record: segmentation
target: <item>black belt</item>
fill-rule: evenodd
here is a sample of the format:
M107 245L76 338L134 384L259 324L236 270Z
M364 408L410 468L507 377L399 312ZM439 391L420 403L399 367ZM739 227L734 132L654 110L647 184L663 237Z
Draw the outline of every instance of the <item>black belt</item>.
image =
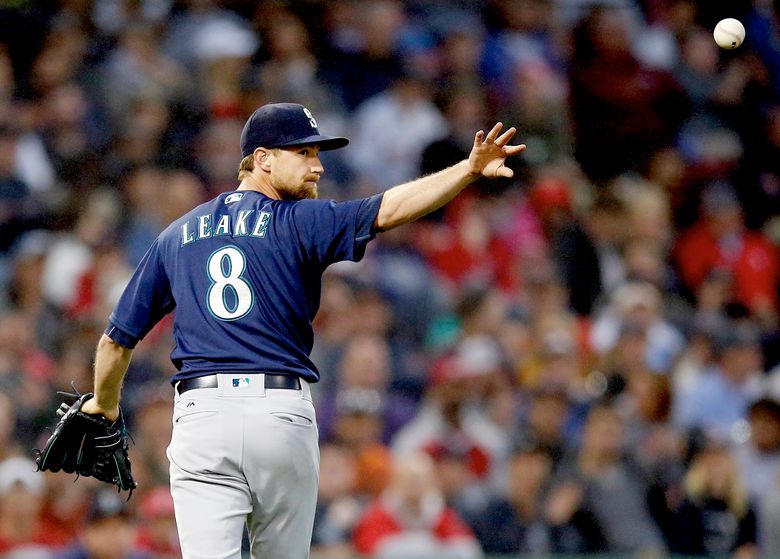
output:
M296 376L277 374L270 374L266 373L264 376L264 385L265 389L277 389L300 390L301 386L300 379ZM188 390L206 388L218 388L218 379L216 374L203 376L182 380L177 385L177 390L180 395ZM242 373L235 373L237 377ZM251 374L252 378L257 374Z

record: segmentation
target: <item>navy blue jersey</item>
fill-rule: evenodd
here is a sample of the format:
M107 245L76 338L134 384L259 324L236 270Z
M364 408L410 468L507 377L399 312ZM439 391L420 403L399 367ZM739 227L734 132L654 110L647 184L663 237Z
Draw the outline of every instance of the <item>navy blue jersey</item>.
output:
M373 238L372 229L383 195L340 203L320 200L278 201L255 191L244 190L223 194L197 207L166 228L147 251L111 315L106 333L120 345L131 348L165 315L175 309L173 362L179 371L171 380L175 381L216 372L269 372L296 375L314 383L319 380L319 373L309 357L313 342L312 322L320 305L321 277L327 265L344 260L359 261L363 256L367 242Z

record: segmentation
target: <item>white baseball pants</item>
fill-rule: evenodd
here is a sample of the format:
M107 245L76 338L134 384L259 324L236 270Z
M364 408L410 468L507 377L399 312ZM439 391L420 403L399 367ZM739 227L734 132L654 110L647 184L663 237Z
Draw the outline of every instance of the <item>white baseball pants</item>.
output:
M175 397L172 440L167 452L170 463L171 488L183 559L241 559L241 542L245 523L249 533L252 559L308 559L316 504L319 472L318 430L309 385L301 380L302 390L263 389L263 375L218 374L218 388L193 389Z

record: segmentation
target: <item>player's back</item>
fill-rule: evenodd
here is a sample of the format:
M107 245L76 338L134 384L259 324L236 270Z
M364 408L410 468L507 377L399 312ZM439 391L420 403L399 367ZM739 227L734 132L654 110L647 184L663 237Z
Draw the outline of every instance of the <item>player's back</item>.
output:
M313 340L312 321L319 306L322 271L333 261L361 258L381 199L377 197L341 203L316 200L283 201L272 199L256 191L245 190L222 194L190 211L167 228L150 249L135 275L161 284L148 289L147 304L169 309L175 306L174 336L176 344L171 356L180 371L174 380L220 371L250 371L294 374L314 382L319 378L316 368L309 358ZM112 317L112 321L123 330L133 330Z
M299 249L293 218L293 204L276 201L254 191L242 191L222 195L196 208L172 224L160 237L163 264L176 305L175 333L176 347L171 358L180 363L183 373L216 370L253 370L266 371L284 362L285 367L302 368L295 373L303 375L313 368L304 350L310 346L309 310L312 302L317 307L318 301L309 301L306 284L320 280L320 274L309 267Z

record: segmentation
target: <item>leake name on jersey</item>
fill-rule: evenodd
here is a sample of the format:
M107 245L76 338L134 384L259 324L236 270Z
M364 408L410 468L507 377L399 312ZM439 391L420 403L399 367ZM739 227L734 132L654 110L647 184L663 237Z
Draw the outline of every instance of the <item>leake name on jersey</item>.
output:
M266 236L268 224L271 217L271 212L252 210L240 210L233 220L230 214L215 216L211 214L199 215L192 221L187 221L181 225L181 245L183 246L195 241L218 236L248 236L262 238Z

